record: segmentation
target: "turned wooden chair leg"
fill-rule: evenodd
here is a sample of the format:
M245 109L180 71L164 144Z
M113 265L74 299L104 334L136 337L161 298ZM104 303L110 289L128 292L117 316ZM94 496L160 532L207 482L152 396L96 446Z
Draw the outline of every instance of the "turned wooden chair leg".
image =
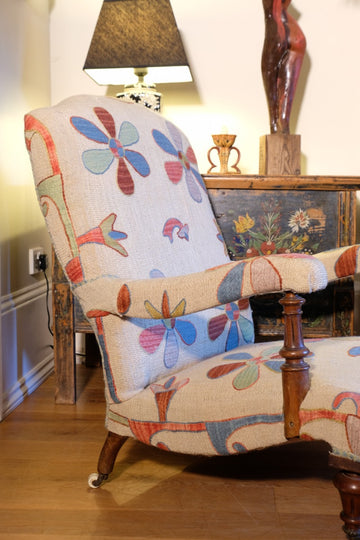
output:
M342 503L343 509L340 516L344 523L343 529L346 534L348 539L356 540L360 540L360 474L343 471L339 471L334 478L334 485L339 491Z
M285 435L287 439L299 437L300 425L299 412L300 406L306 395L310 387L309 366L304 359L309 353L308 348L304 345L302 331L302 323L301 319L302 311L302 306L305 300L292 292L287 292L279 302L283 306L284 326L284 345L280 351L280 355L286 360L281 368L282 373L284 408L284 423Z
M98 462L98 472L90 475L88 479L88 483L90 487L95 488L99 487L108 477L111 473L113 469L116 458L120 449L128 438L129 437L118 435L109 431L107 437L101 451Z

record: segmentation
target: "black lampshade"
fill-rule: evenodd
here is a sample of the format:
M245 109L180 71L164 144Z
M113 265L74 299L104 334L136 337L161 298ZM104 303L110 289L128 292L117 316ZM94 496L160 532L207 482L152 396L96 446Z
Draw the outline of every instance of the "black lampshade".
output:
M84 67L85 71L99 84L114 85L126 84L134 80L134 68L147 68L149 78L155 83L174 82L184 82L192 80L191 74L181 38L169 0L104 0L92 39Z

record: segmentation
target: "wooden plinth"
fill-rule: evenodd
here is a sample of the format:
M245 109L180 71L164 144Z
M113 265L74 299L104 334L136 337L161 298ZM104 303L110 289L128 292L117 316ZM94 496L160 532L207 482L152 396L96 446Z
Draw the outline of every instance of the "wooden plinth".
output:
M281 134L271 134L260 137L259 170L259 175L299 175L301 171L301 139L300 135Z

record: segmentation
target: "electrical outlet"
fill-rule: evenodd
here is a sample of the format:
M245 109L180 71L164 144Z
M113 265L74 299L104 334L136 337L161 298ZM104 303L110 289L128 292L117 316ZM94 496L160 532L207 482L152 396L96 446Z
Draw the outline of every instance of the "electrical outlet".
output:
M41 271L40 270L39 259L41 255L45 255L45 251L43 247L35 247L37 248L33 248L29 249L29 275L33 275L37 273Z

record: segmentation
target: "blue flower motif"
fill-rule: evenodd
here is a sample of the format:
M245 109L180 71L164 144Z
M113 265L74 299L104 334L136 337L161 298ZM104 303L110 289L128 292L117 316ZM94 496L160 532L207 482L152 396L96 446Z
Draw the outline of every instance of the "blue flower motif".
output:
M213 341L217 339L225 330L228 326L228 331L225 348L225 352L231 350L237 347L241 344L248 343L252 343L254 339L254 327L252 321L241 315L241 311L249 307L249 303L247 299L236 302L232 302L220 307L224 312L223 314L215 316L209 320L208 329L209 338Z
M184 301L181 301L174 309L170 310L169 300L166 292L164 292L162 304L160 309L155 308L150 302L146 301L145 304L147 311L156 319L161 319L158 323L144 329L141 333L139 339L140 344L145 351L151 354L157 350L165 338L165 343L164 356L163 360L166 367L171 368L177 364L179 356L179 342L178 338L186 345L192 345L196 339L196 329L192 322L185 320L181 317L184 313L185 307ZM164 275L159 269L155 269L150 272L150 278L155 278L164 277Z
M193 344L196 338L196 330L193 324L188 321L173 317L175 311L178 306L170 313L162 313L152 306L148 304L148 311L157 311L157 315L161 315L168 317L161 320L159 324L156 324L145 329L141 332L139 340L140 344L145 351L151 354L157 350L164 338L165 340L164 359L164 365L168 368L174 367L177 363L179 355L179 347L178 336L183 343L189 346Z
M172 142L168 137L158 130L154 129L152 133L155 141L162 150L177 159L165 162L165 169L170 180L173 184L178 184L184 175L189 193L196 202L202 202L202 197L199 185L206 193L206 189L202 177L198 171L196 158L192 148L189 146L184 153L182 138L180 133L174 125L169 122L165 122L171 137Z
M137 173L144 177L150 175L150 168L145 158L139 153L133 150L126 148L137 143L139 139L139 135L135 126L127 121L122 122L117 138L116 131L115 122L111 114L101 107L95 107L94 112L108 133L107 135L98 127L90 121L84 118L76 116L71 117L70 122L76 130L90 140L106 146L106 148L94 149L90 149L83 152L82 159L85 167L94 174L102 174L108 170L114 160L118 160L117 177L117 182L120 189L124 194L131 195L134 191L134 182L127 166L126 161L134 168Z

